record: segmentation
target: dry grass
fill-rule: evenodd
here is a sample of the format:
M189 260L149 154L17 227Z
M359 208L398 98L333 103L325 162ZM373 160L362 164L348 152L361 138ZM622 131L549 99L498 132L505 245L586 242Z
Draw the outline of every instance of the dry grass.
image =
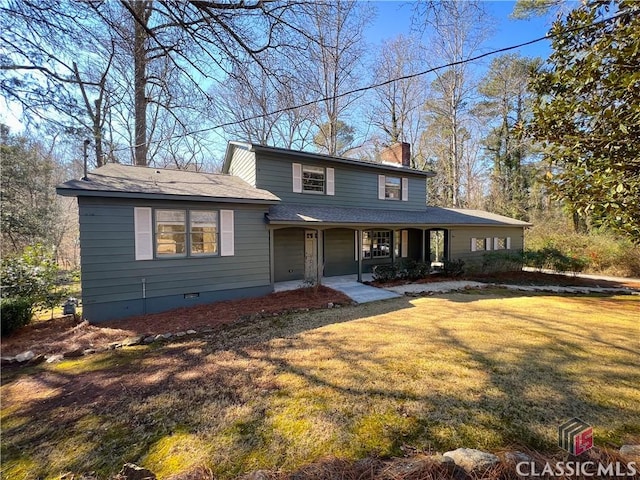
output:
M576 297L514 294L506 292L475 292L409 300L405 298L359 306L265 319L229 326L207 337L156 347L137 347L4 374L2 389L2 477L9 479L51 477L67 472L96 472L103 478L118 471L126 460L142 464L165 478L183 472L204 472L217 478L230 478L259 468L291 473L326 458L338 458L337 465L367 457L401 456L406 452L440 452L462 446L496 451L518 447L556 453L556 427L565 420L576 415L594 426L597 446L614 448L624 442L640 443L640 415L638 323L639 297Z

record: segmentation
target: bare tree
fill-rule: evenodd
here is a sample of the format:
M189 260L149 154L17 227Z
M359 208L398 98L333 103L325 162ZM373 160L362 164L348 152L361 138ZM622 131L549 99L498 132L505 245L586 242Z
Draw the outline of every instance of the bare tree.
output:
M447 145L441 145L438 152L431 155L433 167L440 172L445 172L446 178L440 196L445 205L456 207L461 206L460 187L461 165L464 146L469 130L466 124L469 120L468 114L475 95L476 82L470 71L470 65L464 61L477 54L488 34L489 17L481 2L473 1L464 2L452 1L423 1L418 3L415 12L416 23L425 30L429 26L429 52L427 64L435 67L434 62L451 65L448 69L435 71L435 79L432 83L432 94L425 107L430 118L431 130L439 128L441 140Z
M371 123L382 131L382 147L398 142L407 142L411 144L412 160L412 165L417 168L424 168L424 159L419 149L420 145L419 139L424 128L424 113L423 106L428 85L423 76L417 76L391 82L374 89L374 100L370 112ZM424 51L418 38L407 37L400 35L394 39L383 42L373 68L374 77L381 83L390 80L409 76L422 68L423 56Z

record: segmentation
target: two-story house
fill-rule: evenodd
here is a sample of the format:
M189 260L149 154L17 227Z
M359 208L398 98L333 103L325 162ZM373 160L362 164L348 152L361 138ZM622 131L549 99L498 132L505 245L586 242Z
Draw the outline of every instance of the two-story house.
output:
M358 280L375 265L395 262L402 258L426 261L437 267L446 259L463 259L470 268L479 263L485 250L522 250L524 222L485 212L427 206L427 178L435 174L409 168L407 144L397 144L383 154L383 164L243 143L229 142L222 175L111 164L97 169L81 180L73 180L57 187L58 194L77 197L79 203L83 315L94 322L227 299L256 296L272 292L276 282L295 280L321 281L323 276L356 275Z

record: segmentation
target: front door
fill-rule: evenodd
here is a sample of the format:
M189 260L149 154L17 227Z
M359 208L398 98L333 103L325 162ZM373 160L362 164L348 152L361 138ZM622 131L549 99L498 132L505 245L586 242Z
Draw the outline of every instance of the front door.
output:
M317 279L318 267L317 242L318 240L316 231L310 230L305 230L305 247L304 251L305 259L305 280L316 283Z

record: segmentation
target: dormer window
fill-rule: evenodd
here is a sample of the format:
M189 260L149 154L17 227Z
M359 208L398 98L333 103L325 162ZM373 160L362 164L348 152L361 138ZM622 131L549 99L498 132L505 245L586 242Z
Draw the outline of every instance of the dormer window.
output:
M325 169L321 167L302 165L302 190L306 193L316 193L323 194L325 190Z

